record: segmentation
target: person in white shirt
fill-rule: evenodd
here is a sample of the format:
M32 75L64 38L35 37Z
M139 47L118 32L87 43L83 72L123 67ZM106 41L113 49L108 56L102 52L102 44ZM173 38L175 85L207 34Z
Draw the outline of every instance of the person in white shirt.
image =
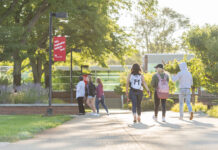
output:
M84 115L85 113L85 111L83 103L85 95L85 81L84 83L83 78L81 75L79 78L79 81L76 87L76 98L78 103L79 111L79 115Z
M193 80L192 75L188 70L187 65L185 62L183 62L179 64L180 72L177 74L173 76L172 75L172 79L175 83L175 81L179 81L179 85L180 91L179 95L180 111L180 119L183 119L183 110L184 100L186 100L186 104L187 104L190 115L190 120L194 119L193 118L193 113L191 103L190 104L191 94L190 89L193 84Z

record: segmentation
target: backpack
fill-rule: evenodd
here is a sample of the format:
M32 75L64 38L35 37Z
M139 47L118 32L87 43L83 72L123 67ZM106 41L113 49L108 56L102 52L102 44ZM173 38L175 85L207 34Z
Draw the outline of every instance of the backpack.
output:
M157 76L159 80L157 90L157 95L159 99L167 99L169 95L169 85L167 80L167 76L168 75L164 74L164 79L161 78L160 74L157 73Z
M141 75L131 75L130 80L130 84L131 88L137 90L141 90L142 86L142 84Z

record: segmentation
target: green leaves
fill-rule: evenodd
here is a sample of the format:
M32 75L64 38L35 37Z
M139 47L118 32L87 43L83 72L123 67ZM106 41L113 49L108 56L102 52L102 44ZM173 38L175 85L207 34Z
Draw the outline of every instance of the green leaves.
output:
M201 28L197 26L193 27L190 31L188 31L184 37L185 42L186 42L189 47L190 50L195 53L195 54L202 62L204 64L203 67L205 74L205 87L211 92L217 92L218 88L218 78L217 74L218 70L218 26L214 25L207 25Z
M136 19L134 31L136 32L136 40L138 47L136 47L140 49L147 52L148 53L155 53L174 52L183 49L183 45L180 43L182 42L180 37L178 37L178 36L182 30L188 28L189 26L189 19L173 10L169 8L164 8L162 9L158 8L157 3L153 0L140 0L139 3L139 12L137 16L136 14Z

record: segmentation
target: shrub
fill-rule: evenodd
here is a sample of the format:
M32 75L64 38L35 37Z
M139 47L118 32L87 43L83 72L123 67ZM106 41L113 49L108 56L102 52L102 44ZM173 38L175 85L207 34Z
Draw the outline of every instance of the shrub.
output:
M195 103L195 105L192 105L192 108L194 112L200 112L198 111L205 112L207 111L207 106L202 103ZM175 104L172 108L171 111L178 112L179 112L179 103ZM184 112L188 112L188 108L186 104L185 103L183 108Z
M0 95L0 103L15 104L25 104L42 103L47 103L48 97L48 91L37 85L32 84L29 84L25 85L21 85L23 86L19 87L19 91L15 93L13 92L5 92Z
M208 109L207 114L212 117L217 117L218 119L218 106L214 106L209 110Z
M125 109L130 109L131 111L132 107L132 103L130 101L128 104L124 104L123 107Z

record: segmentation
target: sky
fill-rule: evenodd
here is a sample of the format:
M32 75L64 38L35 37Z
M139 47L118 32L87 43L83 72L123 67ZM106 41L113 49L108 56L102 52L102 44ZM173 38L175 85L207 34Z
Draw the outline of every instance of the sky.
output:
M162 8L167 7L171 8L177 12L184 15L184 16L189 18L192 25L197 25L202 26L206 24L206 23L211 24L217 24L218 26L218 0L159 0L159 7ZM128 27L134 24L133 23L134 18L130 15L127 13L123 13L122 17L121 18L118 23L122 26L126 26Z
M218 0L159 0L159 6L162 7L167 7L171 8L177 12L182 14L190 19L191 24L195 25L199 25L201 26L207 23L210 24L217 24L218 26Z

